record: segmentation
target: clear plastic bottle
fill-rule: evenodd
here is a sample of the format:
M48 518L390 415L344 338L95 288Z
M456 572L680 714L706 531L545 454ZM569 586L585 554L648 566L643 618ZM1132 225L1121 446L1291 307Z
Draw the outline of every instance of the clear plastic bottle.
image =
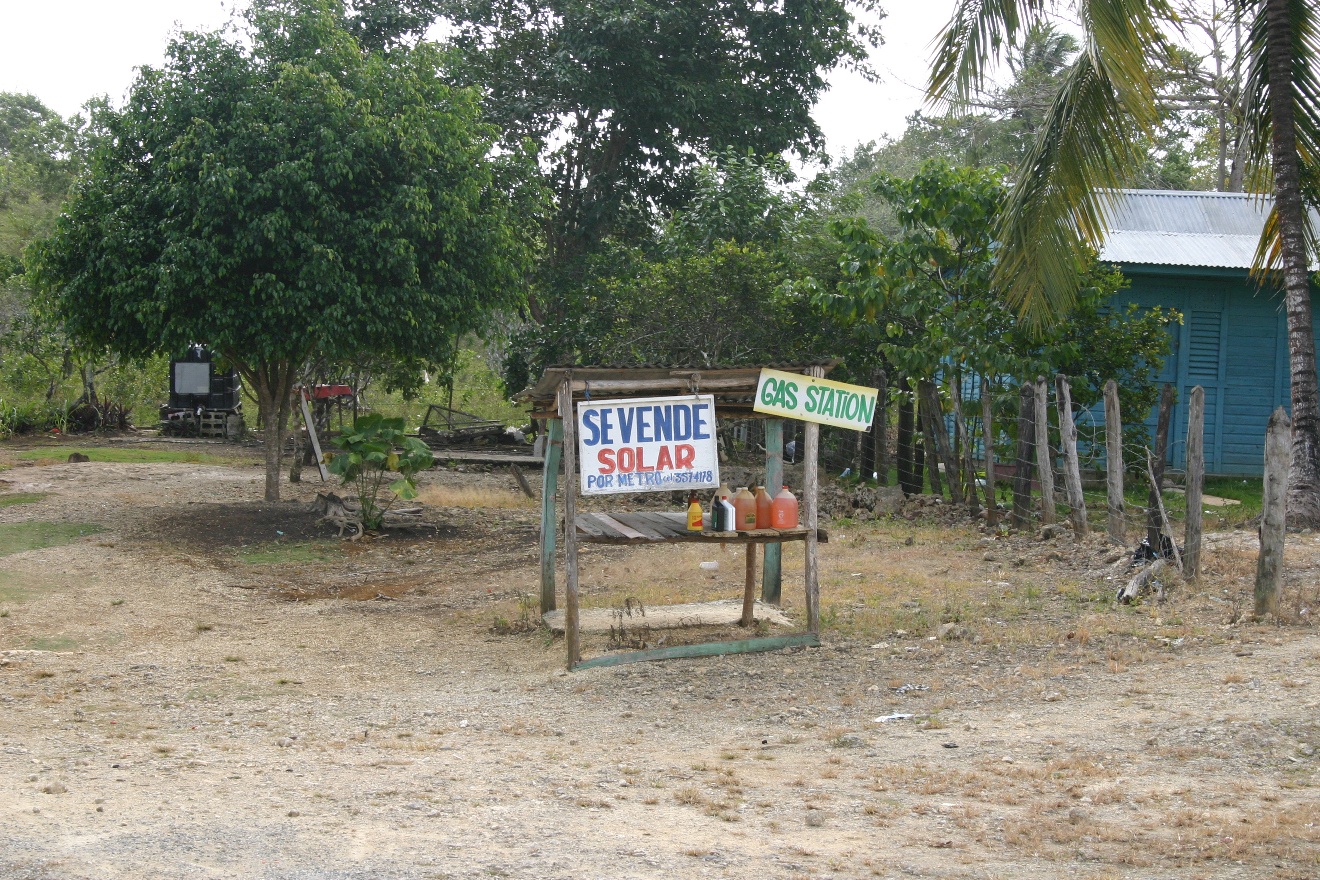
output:
M799 505L797 499L785 485L773 500L771 508L771 527L777 529L794 529L799 527Z

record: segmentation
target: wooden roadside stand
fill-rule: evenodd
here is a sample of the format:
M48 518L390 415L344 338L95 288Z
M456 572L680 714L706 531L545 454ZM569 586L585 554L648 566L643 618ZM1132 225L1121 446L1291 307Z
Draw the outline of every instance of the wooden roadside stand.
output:
M564 622L568 670L653 660L775 650L793 646L819 646L819 588L818 543L829 541L826 531L819 529L818 490L819 423L806 420L799 452L805 468L798 529L710 532L709 493L720 484L715 446L715 418L765 419L766 488L783 486L783 413L793 417L781 391L777 405L769 405L779 382L791 385L801 399L788 395L800 409L810 391L812 398L838 395L843 410L844 385L822 379L835 361L808 364L696 369L651 366L632 367L560 366L547 368L539 381L518 396L532 407L532 418L548 420L539 551L541 577L540 606L542 615L556 609L556 535L566 522L575 527L562 529L565 561ZM635 544L682 543L741 544L746 546L746 573L740 626L752 626L755 597L757 547L763 548L762 600L767 603L779 603L783 542L804 541L807 632L798 634L606 654L583 661L580 646L578 543ZM643 512L577 513L578 494L697 491L706 513L703 531L688 531L685 512ZM609 417L628 418L628 434L649 417L659 421L661 411L675 420L664 428L671 438L683 439L688 412L696 421L695 434L710 443L709 451L686 452L668 469L650 459L658 474L639 464L648 454ZM854 424L869 426L875 403L874 391L868 401L850 401ZM564 476L562 520L555 510L561 461ZM592 452L590 461L579 462L579 448ZM648 411L631 422L636 406ZM842 415L836 420L819 419L828 424L844 424ZM660 427L646 428L659 436ZM662 450L660 463L671 454Z

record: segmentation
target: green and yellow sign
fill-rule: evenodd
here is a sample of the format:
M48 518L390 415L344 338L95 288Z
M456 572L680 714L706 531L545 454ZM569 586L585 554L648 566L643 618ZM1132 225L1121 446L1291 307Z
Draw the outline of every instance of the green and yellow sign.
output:
M763 413L861 431L868 431L872 425L878 393L875 389L764 368L760 374L753 410Z

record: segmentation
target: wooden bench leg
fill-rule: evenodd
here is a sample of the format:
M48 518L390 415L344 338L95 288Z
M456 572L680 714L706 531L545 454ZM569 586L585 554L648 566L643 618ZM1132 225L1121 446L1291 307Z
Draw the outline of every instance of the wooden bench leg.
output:
M746 546L746 577L741 620L740 625L744 627L752 627L754 620L753 615L756 584L756 555L757 545L749 542Z

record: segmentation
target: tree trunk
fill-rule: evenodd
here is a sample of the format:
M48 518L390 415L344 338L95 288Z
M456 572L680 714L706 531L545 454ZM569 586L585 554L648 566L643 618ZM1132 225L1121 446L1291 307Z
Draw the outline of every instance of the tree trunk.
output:
M1301 172L1295 126L1294 35L1289 13L1290 0L1268 0L1264 8L1267 24L1267 51L1272 139L1271 149L1275 202L1280 234L1290 358L1292 416L1292 457L1288 483L1288 520L1291 525L1310 527L1320 525L1320 390L1318 386L1305 241L1306 211L1301 188Z
M937 474L941 463L943 465L945 480L948 484L952 503L960 506L965 502L959 472L959 465L952 449L937 388L933 381L923 381L921 385L924 401L927 406L928 430L934 444L931 452L939 457L934 467Z
M878 391L875 418L872 431L875 443L873 469L877 475L878 485L888 486L888 473L890 466L890 460L888 438L888 371L880 370L877 376L877 387Z
M898 383L899 391L897 425L897 466L899 483L904 495L919 494L921 490L920 471L916 464L914 436L914 405L908 381L901 377Z
M963 485L969 513L973 516L979 515L980 507L977 490L976 471L973 460L973 444L969 435L963 408L963 401L961 393L962 378L954 378L951 383L951 391L955 421L955 427L960 455L960 479Z
M262 364L255 369L239 367L245 379L251 383L259 403L261 424L263 433L263 448L265 468L265 485L264 500L268 502L280 501L280 483L283 447L290 409L290 400L297 370L293 363L284 360ZM232 363L239 364L235 358L227 357Z
M983 376L981 382L982 431L986 482L985 494L987 514L986 519L987 525L993 527L997 525L998 519L996 481L994 457L994 438L990 379Z
M923 380L918 383L918 418L923 434L922 448L926 474L932 494L943 498L943 484L940 472L940 457L935 432L934 417L929 400L924 392L927 382Z

